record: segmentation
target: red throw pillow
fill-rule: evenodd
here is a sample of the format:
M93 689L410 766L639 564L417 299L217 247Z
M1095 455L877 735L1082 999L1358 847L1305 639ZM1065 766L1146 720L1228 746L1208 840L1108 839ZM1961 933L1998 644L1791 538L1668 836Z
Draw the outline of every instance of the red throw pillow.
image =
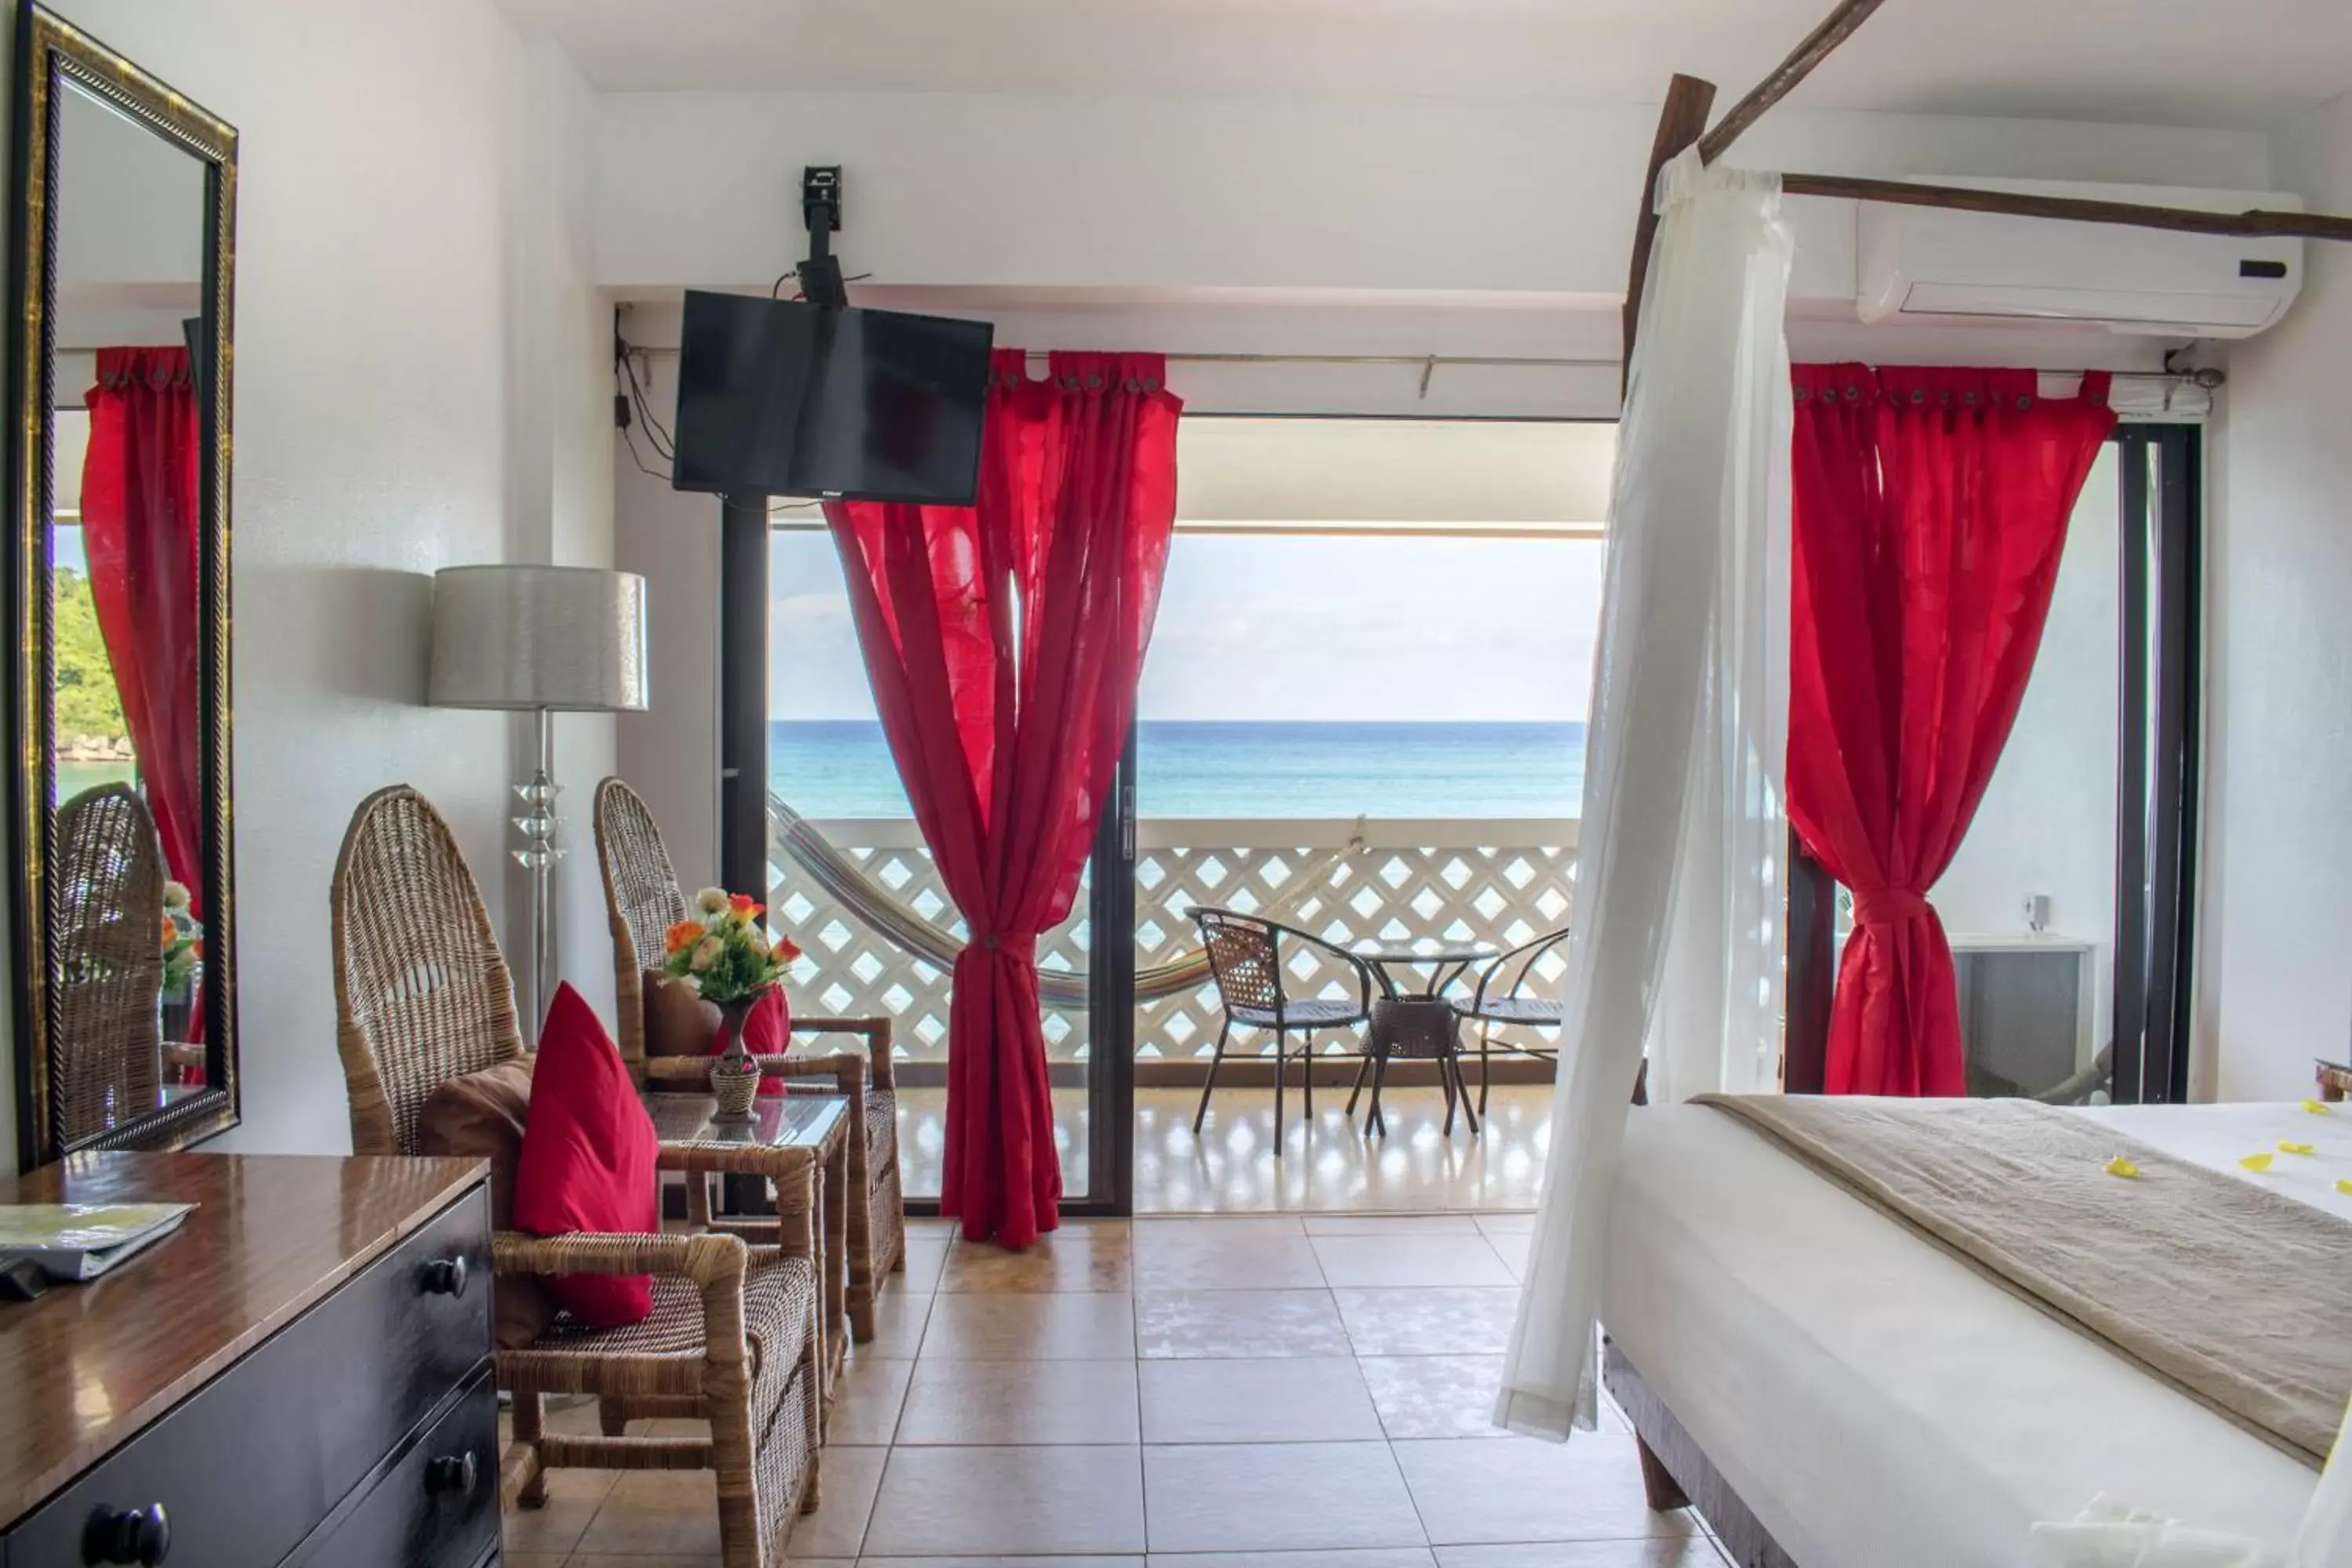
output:
M790 1043L790 1007L780 986L761 995L746 1016L742 1030L743 1051L753 1057L787 1054ZM785 1092L785 1079L772 1076L762 1079L759 1092L762 1095L780 1095ZM712 1039L711 1055L722 1054L724 1026Z
M514 1215L517 1228L540 1237L555 1237L582 1231L656 1234L659 1231L656 1133L615 1047L586 1001L567 983L559 986L543 1026L515 1183ZM618 1327L641 1321L652 1311L652 1277L584 1274L547 1278L549 1292L575 1317L594 1327Z

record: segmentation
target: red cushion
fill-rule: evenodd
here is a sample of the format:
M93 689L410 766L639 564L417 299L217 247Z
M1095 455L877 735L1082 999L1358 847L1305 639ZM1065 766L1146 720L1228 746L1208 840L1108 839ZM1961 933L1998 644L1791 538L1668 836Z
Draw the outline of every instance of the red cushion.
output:
M781 986L760 996L746 1017L742 1030L743 1050L751 1056L785 1055L790 1047L790 1012ZM764 1096L785 1093L785 1081L779 1077L763 1078L759 1092ZM724 1026L712 1039L711 1055L723 1054Z
M659 1233L656 1133L614 1045L586 1001L564 983L550 1006L541 1037L515 1183L514 1213L517 1228L543 1237L582 1232ZM652 1310L651 1276L574 1275L547 1279L550 1293L579 1320L596 1327L617 1327L641 1321Z

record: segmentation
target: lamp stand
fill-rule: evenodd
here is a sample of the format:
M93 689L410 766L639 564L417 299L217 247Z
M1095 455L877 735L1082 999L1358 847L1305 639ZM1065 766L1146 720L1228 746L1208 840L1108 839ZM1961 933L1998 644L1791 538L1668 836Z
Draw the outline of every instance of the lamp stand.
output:
M515 860L530 873L530 964L528 983L529 1012L522 1026L526 1038L535 1041L546 1005L546 979L552 963L552 915L551 884L553 867L566 853L554 842L562 821L553 809L562 789L551 777L553 752L552 710L537 708L538 767L530 782L514 787L526 810L511 820L522 837L522 846L511 852Z

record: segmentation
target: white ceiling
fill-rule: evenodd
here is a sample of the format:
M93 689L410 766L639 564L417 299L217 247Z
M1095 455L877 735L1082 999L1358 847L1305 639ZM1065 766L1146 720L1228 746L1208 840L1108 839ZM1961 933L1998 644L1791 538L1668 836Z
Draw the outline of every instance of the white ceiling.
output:
M1080 91L1569 98L1604 102L1655 102L1677 68L1717 82L1725 107L1772 66L1828 9L1828 0L502 0L520 22L563 43L596 86L611 89ZM2352 89L2352 3L2342 0L1893 0L1800 89L1806 107L2259 128L2278 125Z

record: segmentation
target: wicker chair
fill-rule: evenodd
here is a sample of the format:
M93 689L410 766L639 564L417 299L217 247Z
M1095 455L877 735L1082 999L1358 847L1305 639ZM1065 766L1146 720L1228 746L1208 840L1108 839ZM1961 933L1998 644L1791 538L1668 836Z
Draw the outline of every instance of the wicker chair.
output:
M1568 927L1538 937L1494 958L1481 970L1472 999L1453 1004L1457 1014L1479 1023L1480 1088L1476 1112L1483 1117L1487 1110L1492 1028L1496 1025L1524 1028L1559 1028L1564 1021L1564 1003L1557 997L1528 997L1521 994L1537 962L1572 934ZM1501 1047L1505 1054L1517 1054L1558 1062L1559 1049L1507 1041Z
M793 1514L817 1506L820 1357L816 1272L810 1263L815 1167L813 1151L692 1144L663 1145L659 1169L762 1175L775 1182L778 1210L799 1246L759 1250L729 1235L577 1234L546 1239L505 1232L493 1237L493 1274L652 1273L654 1313L632 1327L596 1331L562 1315L530 1346L496 1352L498 1383L513 1395L513 1439L501 1464L502 1496L527 1507L544 1502L546 1470L564 1467L660 1469L714 1469L725 1568L768 1568L781 1563ZM444 820L415 790L398 785L373 794L355 812L337 863L331 903L339 1047L349 1088L355 1152L415 1154L420 1109L441 1082L523 1055L509 978L477 887ZM632 1414L688 1416L709 1422L709 1437L575 1436L546 1432L541 1401L547 1394L577 1394L625 1402Z
M1302 1035L1304 1115L1312 1121L1313 1036L1319 1031L1353 1026L1370 1017L1373 981L1369 966L1343 949L1303 931L1249 914L1202 905L1189 911L1201 933L1224 1015L1194 1121L1194 1133L1201 1131L1231 1029L1237 1024L1276 1032L1275 1153L1281 1155L1284 1089L1287 1066L1286 1039L1293 1029ZM1285 939L1336 958L1356 974L1360 993L1356 999L1293 999L1288 993L1281 949Z
M904 1267L905 1234L890 1020L886 1017L794 1016L793 1035L848 1034L863 1037L866 1051L762 1058L761 1068L773 1077L831 1078L829 1088L851 1100L848 1151L847 1305L853 1340L866 1343L875 1332L875 1304L888 1274ZM647 1056L644 1023L644 975L662 963L667 928L690 915L658 826L642 798L618 777L602 781L594 796L594 829L613 938L619 1048L634 1077L652 1089L708 1089L707 1058ZM765 1227L738 1226L736 1233L767 1240Z
M55 916L57 1003L51 1047L56 1085L54 1135L69 1146L157 1105L162 1078L163 891L165 874L154 820L141 797L128 785L111 783L72 796L57 810L58 867Z

